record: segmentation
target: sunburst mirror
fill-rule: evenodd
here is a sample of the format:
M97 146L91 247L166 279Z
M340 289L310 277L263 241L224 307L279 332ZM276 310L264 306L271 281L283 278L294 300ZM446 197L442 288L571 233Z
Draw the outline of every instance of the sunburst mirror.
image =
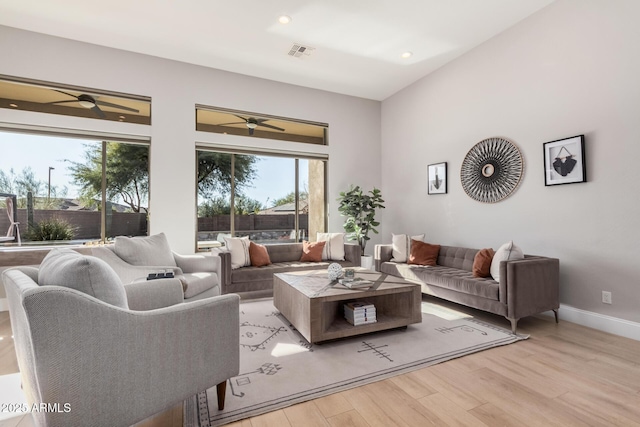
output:
M522 156L518 148L511 142L503 138L494 137L483 140L472 147L466 155L461 168L461 180L463 188L468 195L475 200L485 203L495 203L504 199L513 193L520 183L523 174L524 166Z

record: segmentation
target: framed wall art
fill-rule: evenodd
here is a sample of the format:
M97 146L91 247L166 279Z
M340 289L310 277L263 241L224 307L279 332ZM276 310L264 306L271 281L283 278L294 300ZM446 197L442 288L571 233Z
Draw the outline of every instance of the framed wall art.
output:
M584 134L572 137L549 142L543 144L545 176L545 186L586 182L586 170L585 155Z
M428 194L447 194L447 163L445 162L440 163L428 165L427 169L428 183Z

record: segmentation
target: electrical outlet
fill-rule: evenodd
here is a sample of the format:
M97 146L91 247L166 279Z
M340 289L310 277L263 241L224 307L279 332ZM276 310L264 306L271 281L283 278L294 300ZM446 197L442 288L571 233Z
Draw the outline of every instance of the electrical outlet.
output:
M612 293L608 291L602 291L602 302L606 304L612 304Z

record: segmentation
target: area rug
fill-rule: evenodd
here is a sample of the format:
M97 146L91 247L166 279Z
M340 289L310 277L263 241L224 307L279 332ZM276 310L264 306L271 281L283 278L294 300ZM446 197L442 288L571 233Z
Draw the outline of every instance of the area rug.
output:
M240 374L229 381L226 394L225 409L218 412L216 389L212 388L185 401L184 410L184 427L204 427L221 425L380 380L490 348L513 343L528 337L512 334L507 330L479 321L465 314L427 302L422 303L422 323L411 325L404 329L381 332L320 344L310 345L273 306L271 298L240 304Z

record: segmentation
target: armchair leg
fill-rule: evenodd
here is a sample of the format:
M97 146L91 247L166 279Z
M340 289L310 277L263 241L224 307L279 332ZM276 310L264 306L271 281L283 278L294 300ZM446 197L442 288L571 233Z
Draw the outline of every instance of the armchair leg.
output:
M555 318L555 322L558 323L559 323L558 314L558 310L556 309L551 310L554 312Z
M507 317L511 324L512 333L515 335L516 334L517 324L519 319L509 318Z
M227 382L226 380L216 385L217 393L217 398L218 408L219 410L223 410L224 408L226 389Z

